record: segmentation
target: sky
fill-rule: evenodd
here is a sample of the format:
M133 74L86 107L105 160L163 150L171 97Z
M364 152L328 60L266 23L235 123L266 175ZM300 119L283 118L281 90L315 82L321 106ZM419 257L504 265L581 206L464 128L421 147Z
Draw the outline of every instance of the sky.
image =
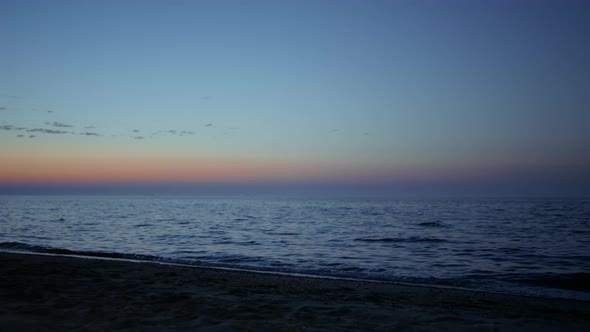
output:
M301 186L314 190L328 187L377 189L392 192L511 195L590 196L590 2L568 0L326 1L83 1L0 0L0 193L48 191L65 192L67 188L121 192L131 188L150 191L241 186L286 188Z

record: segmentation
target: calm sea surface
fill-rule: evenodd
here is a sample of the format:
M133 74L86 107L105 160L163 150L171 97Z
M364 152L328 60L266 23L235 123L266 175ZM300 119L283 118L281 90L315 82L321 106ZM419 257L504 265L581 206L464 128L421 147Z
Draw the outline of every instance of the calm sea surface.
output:
M188 264L375 280L429 284L533 295L563 297L590 300L590 201L586 200L496 199L474 200L317 199L250 197L44 196L0 196L0 251L24 251L128 258Z

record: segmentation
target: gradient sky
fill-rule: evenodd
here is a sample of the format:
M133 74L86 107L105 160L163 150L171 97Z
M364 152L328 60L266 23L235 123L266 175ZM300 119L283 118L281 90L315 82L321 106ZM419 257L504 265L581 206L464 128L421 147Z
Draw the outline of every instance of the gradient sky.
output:
M504 186L506 194L533 193L540 188L548 195L590 195L590 1L477 1L46 1L0 0L0 188L39 184L210 183L279 183L389 185L400 188L436 186L450 192L459 187L471 186L481 192Z

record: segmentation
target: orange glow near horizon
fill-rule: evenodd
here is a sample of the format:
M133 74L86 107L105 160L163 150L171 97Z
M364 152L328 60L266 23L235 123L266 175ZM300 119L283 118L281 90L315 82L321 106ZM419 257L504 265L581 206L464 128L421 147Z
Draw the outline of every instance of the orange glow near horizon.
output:
M321 181L346 183L363 182L378 182L390 179L386 171L373 172L353 167L336 167L303 165L277 161L273 162L196 160L190 161L167 161L143 159L120 159L116 160L93 161L87 160L46 160L42 162L32 163L17 160L4 163L0 166L0 183L11 184L60 183L107 183L116 182L129 183L188 182L213 183L250 182L254 183L290 181Z
M399 182L413 183L447 181L459 182L486 179L492 179L497 176L523 173L523 170L534 169L525 164L515 165L496 165L460 164L430 164L414 162L381 163L297 160L245 157L197 156L172 152L140 150L108 149L69 149L51 150L39 148L33 151L29 150L7 149L3 151L0 166L0 184L41 184L144 183L159 183L164 182L187 183L260 183L283 182L326 182L347 184L364 183Z
M120 156L106 159L92 158L82 158L66 157L45 159L31 157L7 160L0 165L0 183L82 183L121 182L194 181L203 182L216 181L234 181L263 178L265 174L273 177L273 169L265 165L248 162L226 162L209 160L163 159L146 156L133 156L129 157Z
M3 160L0 164L0 183L9 184L68 183L110 183L115 182L128 183L187 182L209 182L213 183L250 182L254 183L290 181L321 181L346 183L365 182L377 182L395 179L410 179L424 176L416 168L400 167L394 170L388 166L337 162L258 159L252 158L195 157L191 156L160 152L156 154L139 151L94 150L58 151L39 150L34 153L13 150L3 153Z

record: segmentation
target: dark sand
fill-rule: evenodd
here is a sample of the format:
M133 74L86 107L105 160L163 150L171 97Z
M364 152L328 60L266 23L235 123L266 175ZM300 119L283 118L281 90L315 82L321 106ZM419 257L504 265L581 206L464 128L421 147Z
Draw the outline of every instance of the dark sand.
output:
M38 255L0 253L0 331L53 331L72 330L87 331L140 330L144 331L189 330L222 331L230 330L277 331L461 331L590 331L590 302L525 297L426 287L295 277L154 264Z

